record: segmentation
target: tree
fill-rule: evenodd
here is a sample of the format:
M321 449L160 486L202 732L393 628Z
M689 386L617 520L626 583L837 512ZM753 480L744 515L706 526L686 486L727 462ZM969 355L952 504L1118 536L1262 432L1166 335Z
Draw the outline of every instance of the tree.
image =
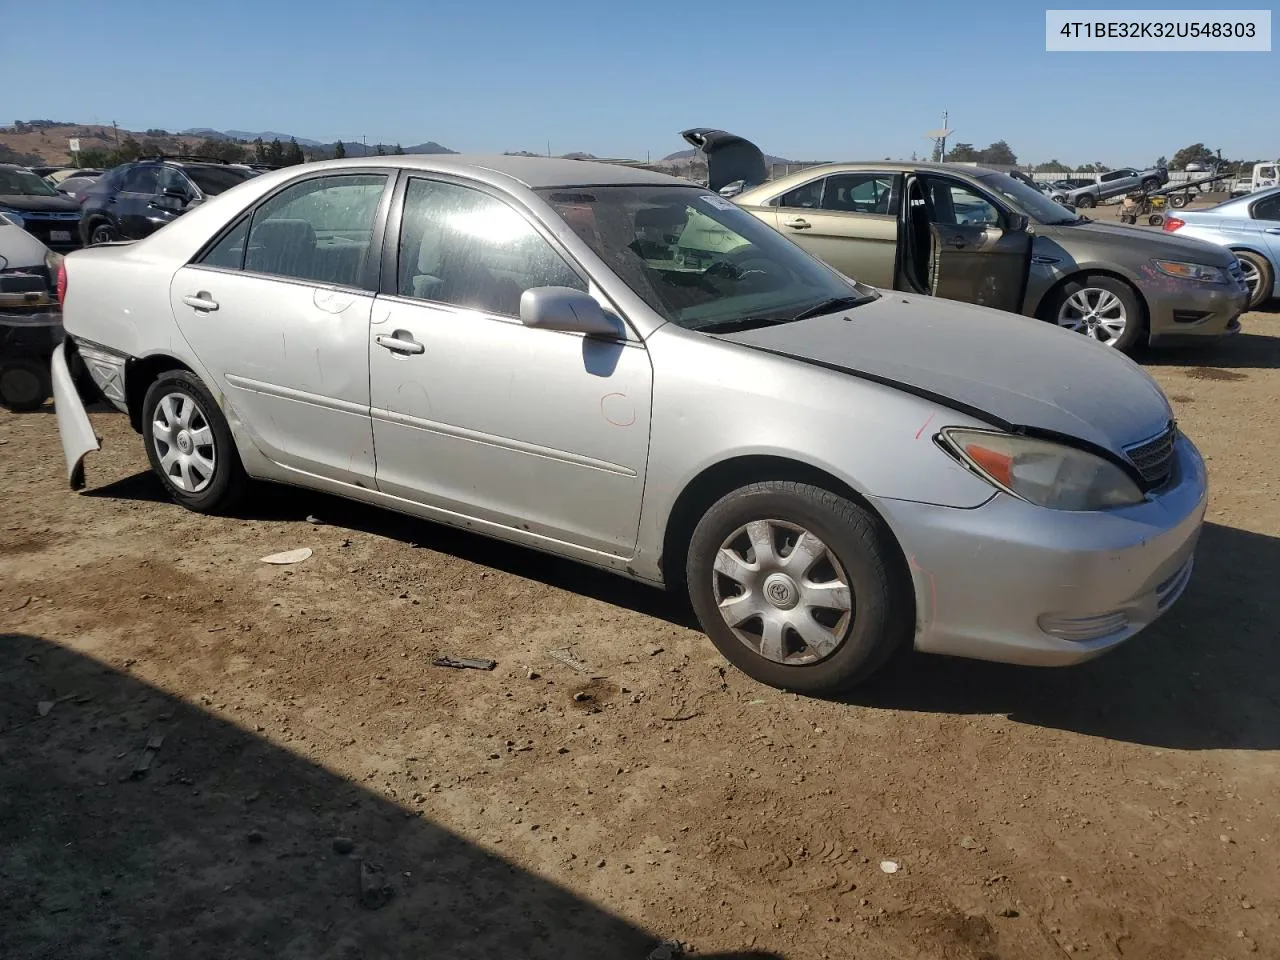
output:
M1162 155L1157 160L1155 164L1156 168L1168 168L1168 161L1166 157Z
M398 156L406 154L401 145L397 143L392 150L392 154Z
M135 160L144 154L142 146L132 135L128 135L120 144L119 148L115 152L117 155L117 162L126 162Z
M948 153L946 157L948 162L978 162L979 156L973 145L969 143L956 143Z
M1072 168L1055 159L1035 165L1034 172L1038 173L1047 172L1069 172Z
M383 144L377 143L375 148L375 152L377 156L384 156L386 152Z
M1170 164L1171 169L1178 170L1184 170L1188 164L1197 163L1205 164L1215 162L1217 158L1214 152L1210 150L1202 143L1196 143L1178 150L1174 155Z
M284 147L277 137L267 146L267 162L274 166L281 166L285 165Z
M305 162L305 158L302 150L295 138L291 138L289 144L284 153L284 165L297 165Z
M267 156L267 149L264 141L259 135L253 142L255 162L265 164Z
M979 162L991 165L1017 166L1017 157L1006 141L1002 139L991 144L979 153Z
M347 155L346 149L344 144L340 139L335 143L334 150L334 158L337 159L345 158Z

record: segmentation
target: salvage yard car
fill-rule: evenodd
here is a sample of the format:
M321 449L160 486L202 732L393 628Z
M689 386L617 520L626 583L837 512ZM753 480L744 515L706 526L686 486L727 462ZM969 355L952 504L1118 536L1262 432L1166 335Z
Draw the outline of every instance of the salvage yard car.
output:
M1051 191L1050 196L1052 200L1080 208L1090 208L1102 201L1138 192L1150 193L1169 183L1169 172L1164 166L1141 171L1131 168L1123 168L1098 174L1094 182L1082 184L1071 189Z
M683 137L706 154L711 188L718 190L740 183L747 185L732 200L844 274L875 286L976 303L1049 321L1126 352L1139 346L1201 341L1237 332L1249 296L1237 259L1219 246L1097 222L1073 213L1006 174L972 167L911 162L846 163L815 166L768 183L762 154L753 144L719 130L685 130Z
M657 173L574 160L433 155L343 159L267 172L201 205L142 242L88 248L65 259L59 280L68 338L53 359L56 410L71 486L84 486L83 458L99 444L68 379L67 356L82 355L108 398L129 417L167 494L195 512L231 511L252 478L314 488L539 549L688 593L703 627L726 658L760 681L795 691L828 692L860 681L902 648L1028 664L1061 665L1086 660L1120 644L1163 614L1187 586L1206 503L1205 466L1156 383L1127 357L1057 327L974 306L876 290L840 275L713 191ZM731 255L692 262L680 250L688 230L729 243Z
M1249 309L1257 308L1275 296L1280 296L1280 186L1232 199L1206 209L1187 211L1165 218L1163 231L1215 243L1227 248L1239 259L1250 294Z
M27 168L11 164L0 163L0 213L11 223L23 227L41 243L53 250L63 252L75 249L81 245L79 236L80 210L77 203L59 194L53 186Z

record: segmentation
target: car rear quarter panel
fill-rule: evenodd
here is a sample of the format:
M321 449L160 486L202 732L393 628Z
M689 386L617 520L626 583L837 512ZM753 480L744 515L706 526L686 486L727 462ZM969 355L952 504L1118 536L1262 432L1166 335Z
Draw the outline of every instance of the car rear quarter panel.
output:
M933 441L939 428L950 425L987 425L936 403L851 375L765 353L667 324L648 338L654 372L652 439L635 568L640 575L657 581L667 521L680 494L704 471L737 457L768 456L790 460L829 474L859 494L971 509L989 500L995 490L942 452Z

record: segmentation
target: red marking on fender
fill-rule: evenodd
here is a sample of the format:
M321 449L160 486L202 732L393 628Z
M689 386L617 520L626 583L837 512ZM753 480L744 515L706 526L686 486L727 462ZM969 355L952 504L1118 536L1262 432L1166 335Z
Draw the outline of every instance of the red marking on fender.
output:
M924 431L932 421L934 418L934 414L931 414L930 416L915 434L915 439L919 439Z

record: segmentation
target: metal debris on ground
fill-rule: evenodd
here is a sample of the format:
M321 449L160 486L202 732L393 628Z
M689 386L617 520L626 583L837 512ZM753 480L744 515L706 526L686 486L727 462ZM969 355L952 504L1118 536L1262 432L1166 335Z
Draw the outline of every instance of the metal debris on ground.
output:
M884 860L880 862L880 869L887 874L894 874L899 871L900 867L898 863L892 860Z
M157 734L151 736L138 759L134 765L129 775L129 779L140 779L145 776L150 768L155 757L164 742L164 735Z
M325 521L321 520L321 519L314 515L308 515L306 518L306 522L313 525L325 525Z
M591 680L606 679L605 675L594 673L589 666L580 660L567 648L546 651L547 655L575 671L586 676Z
M277 565L284 565L295 564L304 561L313 555L311 548L305 547L269 555L261 558L259 562Z
M660 944L648 954L645 960L675 960L685 955L684 945L680 941L672 940L667 940Z
M359 866L359 897L361 905L367 909L376 910L386 905L395 896L395 889L388 881L382 866L361 859Z
M447 656L439 656L432 659L432 664L436 666L463 669L492 670L496 668L497 664L495 660L483 658L458 658Z

